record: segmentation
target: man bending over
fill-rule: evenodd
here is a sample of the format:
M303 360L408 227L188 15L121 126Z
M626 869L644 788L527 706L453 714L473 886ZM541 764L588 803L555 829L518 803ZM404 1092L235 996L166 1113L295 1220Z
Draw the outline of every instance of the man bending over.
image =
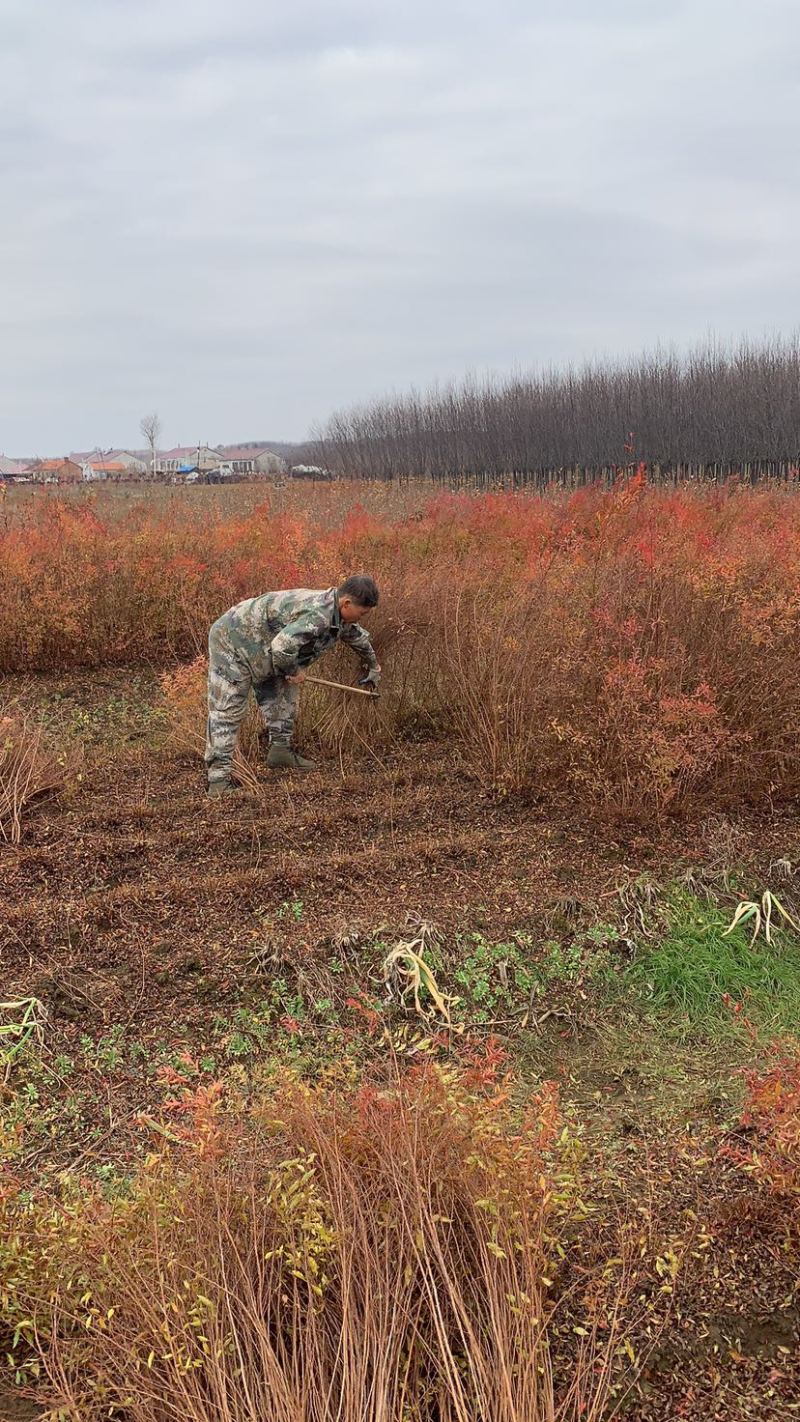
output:
M320 591L301 589L273 592L245 600L227 611L211 627L209 637L208 717L205 759L209 795L218 796L233 792L232 763L236 739L251 687L269 735L268 767L311 771L316 766L290 747L300 688L307 668L338 641L348 645L360 656L365 674L360 684L378 688L381 670L367 632L359 624L359 617L378 604L379 594L374 580L366 575L348 577L340 587Z

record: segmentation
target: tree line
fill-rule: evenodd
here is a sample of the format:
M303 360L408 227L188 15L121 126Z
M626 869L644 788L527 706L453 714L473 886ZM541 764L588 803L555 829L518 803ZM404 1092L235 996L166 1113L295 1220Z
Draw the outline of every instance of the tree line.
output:
M666 478L706 472L721 478L739 470L751 476L792 474L800 452L800 339L796 336L755 344L745 341L734 347L704 346L683 356L659 351L621 362L542 371L508 378L490 376L394 395L334 413L314 437L314 458L340 476L387 479L425 478L446 483L545 482L552 478L575 483L642 461Z

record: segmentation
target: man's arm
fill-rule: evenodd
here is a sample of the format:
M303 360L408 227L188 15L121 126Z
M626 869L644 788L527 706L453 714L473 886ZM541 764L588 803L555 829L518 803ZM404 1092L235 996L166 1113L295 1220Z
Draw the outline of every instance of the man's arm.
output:
M271 657L274 670L286 678L296 676L301 670L300 660L303 650L315 641L319 633L321 624L319 618L310 612L301 616L281 630L272 640L270 644Z
M340 631L339 640L353 650L360 657L363 666L367 668L369 674L365 679L377 687L380 677L380 666L367 631L358 622L347 625L343 625Z

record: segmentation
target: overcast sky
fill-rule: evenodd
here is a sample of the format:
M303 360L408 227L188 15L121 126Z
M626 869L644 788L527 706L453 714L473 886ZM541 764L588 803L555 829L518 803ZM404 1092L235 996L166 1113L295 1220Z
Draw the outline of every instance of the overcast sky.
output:
M390 390L488 369L501 371L718 337L793 331L800 323L800 5L797 0L276 0L0 0L0 452L41 456L97 446L140 445L139 418L153 408L163 416L164 444L301 437L331 410Z

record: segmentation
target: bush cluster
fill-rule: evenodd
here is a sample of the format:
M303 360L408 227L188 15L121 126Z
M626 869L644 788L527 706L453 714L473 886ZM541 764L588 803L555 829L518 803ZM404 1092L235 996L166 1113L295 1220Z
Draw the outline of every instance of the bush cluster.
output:
M273 512L269 502L218 519L193 515L191 500L167 518L157 501L112 516L110 494L84 503L44 498L0 534L0 670L187 661L202 655L210 622L237 600L271 588L331 585L353 570L367 570L378 579L384 596L370 623L386 674L379 707L348 704L320 723L320 734L380 745L408 735L447 738L467 770L501 793L578 796L585 808L634 817L797 794L800 784L796 729L800 718L800 502L792 494L764 488L652 489L642 471L607 490L594 485L571 495L440 494L409 515L391 518L355 505L352 485L324 491L327 523L315 519L311 491L307 510ZM350 665L342 651L342 665L329 670L347 677Z
M548 1087L515 1112L496 1060L485 1057L460 1070L418 1069L393 1085L338 1094L286 1084L248 1112L222 1111L220 1084L183 1091L171 1101L147 1162L114 1192L87 1181L66 1183L59 1198L15 1189L12 1178L0 1192L0 1301L7 1330L5 1349L20 1377L37 1374L56 1416L84 1421L119 1414L134 1422L223 1416L237 1422L381 1418L500 1422L598 1419L631 1382L634 1354L623 1320L657 1327L664 1300L654 1289L642 1309L641 1279L659 1277L658 1249L638 1224L600 1241L581 1195L579 1148L562 1121L554 1091Z

